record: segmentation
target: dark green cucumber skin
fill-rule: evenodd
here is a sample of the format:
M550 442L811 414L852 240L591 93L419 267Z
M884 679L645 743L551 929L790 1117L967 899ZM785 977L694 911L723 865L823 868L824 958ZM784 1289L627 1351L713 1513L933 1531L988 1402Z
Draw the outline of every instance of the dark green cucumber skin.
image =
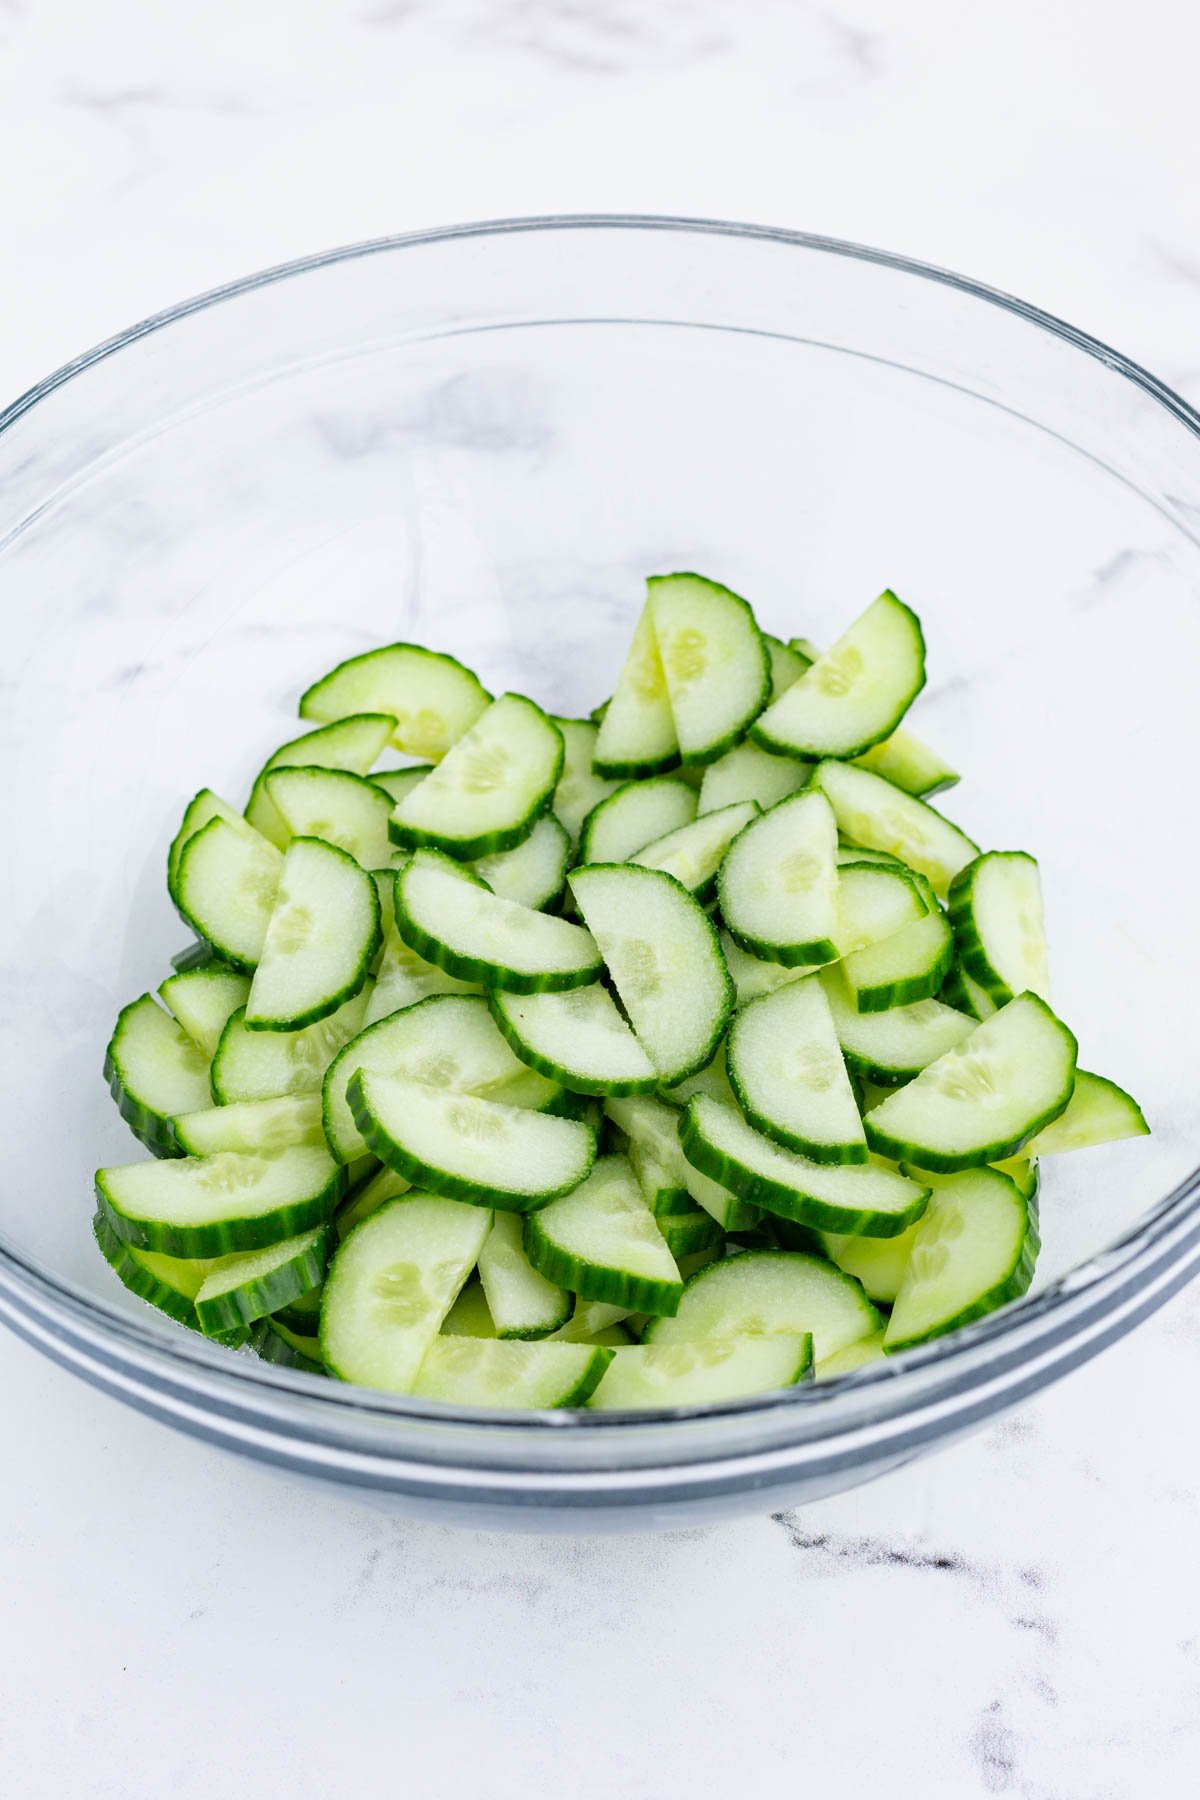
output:
M937 958L926 970L872 987L854 990L857 1009L861 1013L886 1011L897 1005L912 1004L928 998L936 997L942 990L954 961L955 941L952 932L946 935Z
M253 976L257 963L240 955L227 946L205 937L199 922L186 909L181 900L176 899L176 908L184 922L196 933L198 943L197 948L207 952L208 958L220 960L235 971ZM199 838L213 826L223 822L218 819L212 819L198 832L188 839L181 854L176 874L177 885L181 884L188 855Z
M344 659L306 689L301 695L298 709L300 718L309 719L314 716L307 709L312 703L314 697L346 669L371 662L383 655L396 650L412 651L422 659L450 665L468 677L479 690L479 694L486 704L493 698L483 686L473 671L451 654L432 650L424 646L402 642L396 642ZM317 721L323 724L337 721Z
M728 1267L729 1258L717 1258L698 1269L689 1277L684 1286L684 1298L701 1282ZM867 1316L873 1316L872 1329L882 1329L883 1320L874 1304L869 1301L857 1280L852 1277L842 1276L847 1285L858 1289L862 1296ZM752 1247L743 1252L746 1257L786 1259L796 1253L790 1249L778 1249L771 1247ZM836 1268L825 1254L823 1248L813 1256L813 1260L819 1261L828 1269L837 1273ZM642 1341L648 1343L655 1341L655 1320L651 1319L644 1331Z
M739 929L732 923L726 911L722 880L724 865L718 875L718 896L724 927L736 944L748 954L762 961L772 962L789 968L807 964L820 965L838 960L838 952L831 939L812 939L799 944L777 944L756 938Z
M1013 853L985 852L968 864L952 879L947 898L947 911L954 934L958 961L976 983L999 1008L1014 996L1012 990L991 964L975 923L974 914L974 885L984 863L998 854L1008 855ZM1027 858L1036 865L1036 858Z
M700 1207L684 1213L656 1215L658 1226L675 1260L714 1247L726 1236L721 1226Z
M762 679L757 699L740 722L730 728L720 740L697 751L683 752L681 747L678 759L679 766L687 768L702 768L715 761L744 739L752 729L753 722L769 702L771 691L771 668L769 652L751 606L744 598L723 585L692 571L674 571L667 575L648 577L647 587L652 593L655 582L667 582L680 578L697 581L735 603L746 615L760 647L762 667ZM595 764L598 773L606 772Z
M254 1340L254 1348L263 1360L273 1365L315 1375L326 1376L325 1367L318 1358L304 1355L281 1334L273 1320L267 1318ZM316 1338L310 1340L316 1349Z
M585 1265L569 1252L563 1250L542 1231L536 1212L526 1219L524 1238L525 1252L533 1266L550 1281L569 1290L583 1300L595 1300L659 1316L674 1316L683 1292L683 1285L636 1276L624 1271Z
M738 1021L750 1008L771 997L768 993L739 1010L730 1028L726 1064L728 1078L739 1107L748 1122L765 1136L803 1155L813 1162L842 1166L866 1163L868 1157L866 1143L814 1143L787 1130L754 1107L736 1070Z
M603 1115L596 1106L594 1097L577 1093L562 1087L558 1093L547 1101L539 1110L549 1115L587 1123L595 1135L599 1133Z
M553 732L557 743L557 753L544 790L519 822L471 836L458 837L428 828L410 826L392 817L388 826L389 839L403 849L437 848L459 860L469 860L517 847L527 839L540 818L551 809L555 790L563 770L565 751L562 735L549 716L539 707L534 708Z
M1017 1259L1008 1275L960 1312L929 1330L904 1340L884 1345L885 1353L891 1355L920 1343L927 1342L957 1330L1022 1297L1029 1290L1041 1244L1038 1222L1037 1202L1033 1196L1026 1201L1015 1184L1010 1182L1024 1209L1026 1216L1026 1230Z
M848 761L868 750L891 735L896 729L925 685L926 642L918 616L890 590L885 590L889 599L908 616L920 646L920 674L916 684L897 707L884 729L878 730L853 746L841 749L836 753L836 760ZM832 759L828 750L815 746L808 746L774 737L756 721L749 729L750 740L771 753L806 760Z
M307 1231L324 1222L331 1214L345 1187L344 1170L337 1168L323 1188L299 1200L283 1204L268 1213L247 1218L188 1225L145 1219L133 1219L121 1213L106 1194L98 1171L95 1183L96 1198L106 1221L115 1235L132 1246L184 1258L213 1258L240 1251L260 1249Z
M128 1247L112 1228L107 1216L101 1207L93 1218L93 1233L101 1253L127 1289L179 1323L198 1330L199 1326L195 1307L189 1299L158 1280L128 1254Z
M689 1102L680 1127L681 1142L689 1161L702 1172L748 1202L772 1214L823 1231L880 1238L898 1235L916 1221L928 1207L929 1191L919 1192L903 1212L883 1214L873 1210L844 1207L799 1193L736 1162L706 1138L696 1116L693 1102Z
M556 1410L567 1408L579 1408L585 1406L605 1373L614 1353L613 1349L602 1346L592 1346L593 1355L575 1388L559 1402Z
M979 1014L964 984L956 956L952 958L938 996L944 1004L948 1005L972 1018L981 1019Z
M569 1192L587 1177L595 1157L595 1135L589 1131L591 1148L586 1167L569 1182L548 1192L530 1195L471 1183L426 1164L401 1145L375 1121L365 1105L362 1090L362 1074L360 1070L349 1082L347 1095L358 1130L375 1155L390 1168L427 1192L496 1210L530 1213Z
M591 984L599 978L603 968L601 959L578 970L545 974L539 972L519 973L472 956L458 953L431 935L412 918L404 901L402 889L405 868L396 872L394 892L394 907L397 933L408 946L429 962L462 980L478 983L486 988L502 987L513 993L526 993L564 991Z
M780 1249L828 1258L823 1239L818 1231L793 1220L778 1218L775 1223L775 1234Z
M395 718L389 714L362 713L344 715L344 720L315 722L313 732L304 733L296 739L287 741L276 750L259 771L254 780L243 816L249 820L251 812L264 787L265 777L277 767L281 766L276 759L284 752L293 748L332 724L340 723L349 718L377 718L390 720L391 728L395 727ZM320 764L315 766L327 767L332 765ZM303 766L285 764L284 766Z
M599 1097L612 1096L617 1097L654 1092L660 1079L655 1071L645 1078L622 1081L605 1081L588 1077L555 1062L530 1048L505 1014L496 994L488 993L489 1008L496 1025L517 1056L529 1068L579 1095Z
M298 1335L315 1338L319 1327L320 1287L315 1285L307 1294L299 1296L296 1300L275 1309L273 1315L274 1319ZM305 1300L311 1300L311 1305L304 1305Z
M288 1305L321 1281L332 1252L334 1237L332 1226L328 1224L314 1245L302 1255L268 1274L239 1288L194 1304L201 1331L210 1336L244 1325L250 1325Z
M366 880L373 910L373 928L368 942L356 968L343 987L302 1012L284 1020L268 1018L250 1020L243 1008L243 1024L248 1031L298 1030L330 1016L362 990L374 960L382 946L382 918L378 892L374 881L368 873ZM355 859L339 847L316 838L294 838L292 842L319 846L325 852L330 853L351 866L358 875L363 873Z
M171 965L176 973L184 973L204 966L216 959L210 946L202 942L197 942L174 954L170 959Z
M179 1158L184 1152L174 1136L170 1121L164 1117L149 1110L126 1091L119 1071L113 1060L110 1046L105 1056L103 1072L107 1085L121 1115L135 1136L152 1154L161 1159Z
M626 783L614 793L605 796L593 806L585 816L580 828L576 861L580 865L585 865L595 860L592 854L591 839L596 829L596 820L601 819L602 809L609 808L613 802L618 802L621 795L628 791L630 782ZM678 770L677 758L672 764L672 770ZM687 788L688 784L681 780L678 785ZM647 847L639 844L638 849ZM666 774L672 771L659 771Z

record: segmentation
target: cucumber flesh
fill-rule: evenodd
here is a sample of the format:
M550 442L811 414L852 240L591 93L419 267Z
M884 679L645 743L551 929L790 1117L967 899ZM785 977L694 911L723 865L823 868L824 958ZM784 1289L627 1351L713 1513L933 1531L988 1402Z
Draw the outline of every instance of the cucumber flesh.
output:
M803 788L811 772L812 765L797 759L773 755L753 743L744 742L736 745L715 762L705 768L699 794L699 814L704 815L739 801L753 801L764 811Z
M962 967L956 958L950 965L939 994L942 1001L978 1021L984 1020L998 1009L995 1004Z
M646 846L690 824L697 816L698 797L695 789L679 776L668 775L624 782L589 813L583 823L579 845L579 863L622 863Z
M433 846L461 858L473 858L512 848L525 840L550 802L564 762L561 734L540 707L522 695L508 694L493 702L431 772L397 804L389 825L391 839L405 848Z
M175 1116L172 1129L181 1148L191 1156L204 1156L227 1150L253 1153L301 1145L324 1146L320 1098L315 1092L213 1106Z
M256 778L245 813L246 820L282 850L288 842L288 830L267 790L267 778L274 769L298 766L342 769L358 775L366 775L385 747L396 722L391 714L368 712L345 717L321 727L285 744L272 754Z
M681 1113L673 1106L651 1097L607 1098L604 1104L605 1113L621 1131L655 1157L667 1179L675 1187L683 1189L726 1230L746 1229L756 1225L759 1211L699 1171L685 1156L680 1139Z
M814 659L801 652L798 648L764 632L762 636L768 655L770 675L770 700L774 701L798 680Z
M532 1266L524 1250L522 1220L513 1213L496 1213L479 1257L479 1278L497 1337L508 1339L541 1339L561 1329L571 1317L573 1302L571 1293L551 1282Z
M310 1146L256 1154L225 1152L208 1157L107 1168L96 1172L97 1195L111 1229L126 1242L175 1257L214 1257L273 1244L324 1222L332 1212L343 1186L343 1174L324 1149Z
M825 992L819 980L811 976L757 999L738 1011L730 1030L728 1044L729 1081L746 1119L760 1131L816 1162L866 1164L868 1152L858 1108L846 1069Z
M824 795L805 791L783 801L751 822L732 843L719 872L718 887L721 913L727 931L749 955L791 966L832 961L838 954L834 941L837 929L837 831L833 812Z
M215 1054L223 1031L232 1013L245 1005L250 989L250 977L211 960L202 966L172 975L158 985L158 994L206 1059L210 1061Z
M409 1192L412 1186L411 1182L385 1167L379 1167L375 1173L358 1186L350 1190L336 1212L334 1222L339 1241L343 1241L355 1227L389 1201Z
M936 1181L926 1216L921 1221L884 1337L884 1350L891 1352L951 1331L1021 1296L1029 1287L1039 1246L1035 1210L1009 1178L992 1169L977 1168Z
M179 828L169 848L167 880L168 892L178 907L177 881L179 862L186 844L213 818L218 817L233 828L252 839L259 835L244 817L212 790L205 788L196 794L186 808Z
M817 1362L880 1330L880 1317L858 1283L821 1258L798 1252L752 1250L708 1265L689 1280L675 1317L651 1320L643 1341L657 1345L733 1338L811 1335Z
M807 976L813 969L809 964L792 967L754 957L744 950L723 930L720 934L720 943L729 973L735 988L736 1002L739 1007L760 996Z
M530 1261L547 1279L585 1298L656 1314L674 1313L683 1287L679 1272L625 1157L615 1155L598 1158L588 1177L577 1187L528 1217L525 1227L525 1248Z
M1040 875L1036 859L1022 852L990 852L976 858L956 875L949 892L948 909L962 968L997 1007L1023 991L1049 999L1049 970Z
M227 1022L212 1063L211 1080L213 1097L219 1105L318 1091L324 1074L333 1057L361 1028L369 997L365 988L330 1017L297 1031L248 1031L244 1024L244 1009L237 1009Z
M497 1334L487 1303L483 1288L478 1278L472 1278L465 1285L447 1314L441 1328L441 1336L483 1338L495 1338Z
M1148 1133L1149 1127L1137 1102L1124 1090L1108 1079L1083 1070L1077 1070L1070 1101L1058 1118L1037 1133L1024 1147L1023 1155L1034 1158L1086 1148Z
M274 844L214 817L186 843L180 857L176 881L178 910L194 930L230 967L252 973L261 955L283 867L283 856Z
M329 1017L362 990L381 940L380 907L374 879L346 852L316 838L297 838L289 845L243 1020L246 1030L294 1031Z
M208 1336L257 1321L300 1297L322 1279L333 1243L332 1226L323 1224L299 1235L248 1254L224 1258L206 1277L196 1294L195 1307L201 1330Z
M717 873L731 841L759 812L758 803L741 801L709 813L647 845L629 859L632 864L665 871L673 876L702 902L710 898L716 889Z
M933 808L867 769L836 761L823 761L814 771L810 785L826 795L836 816L838 829L849 839L868 848L888 851L929 880L939 898L945 898L955 875L980 853L977 845Z
M857 1279L870 1299L879 1304L892 1305L897 1297L921 1224L919 1220L905 1231L891 1238L877 1238L829 1233L821 1233L824 1251L843 1272Z
M466 733L488 706L490 697L475 675L455 658L415 645L400 643L376 649L344 661L308 688L300 700L300 717L332 722L357 713L390 714L394 721L390 736L398 750L431 761L439 760Z
M696 574L656 576L648 581L649 606L669 698L670 710L684 765L702 765L715 760L742 737L769 697L771 681L768 653L748 603L729 590Z
M767 749L796 756L849 758L858 755L890 735L925 683L925 646L917 616L890 591L884 591L848 629L830 651L818 657L794 684L760 716L753 728L753 739Z
M613 693L604 710L593 755L593 770L598 776L622 779L658 773L679 762L680 749L649 601L638 619L627 656Z
M592 983L600 973L600 956L593 938L578 926L493 895L485 887L462 881L444 870L433 856L420 852L396 876L396 930L415 952L464 981L476 981L518 992L559 991Z
M904 868L868 863L839 864L836 873L836 919L833 936L838 956L842 959L887 939L928 916L924 899L912 876Z
M373 771L368 779L389 797L393 808L430 772L432 765L428 763L420 763L412 766L394 770Z
M780 1335L769 1337L747 1337L691 1343L648 1343L617 1349L589 1404L593 1409L626 1411L711 1405L794 1386L812 1373L812 1337L807 1334Z
M412 1390L417 1397L463 1407L512 1408L542 1410L585 1405L604 1374L613 1351L593 1344L504 1342L465 1336L440 1336L431 1343Z
M888 1087L907 1081L972 1034L976 1021L934 999L898 1006L879 1013L860 1013L839 965L835 965L820 974L845 1061L852 1072Z
M472 870L499 897L535 910L550 907L561 895L565 882L570 850L570 839L564 827L553 814L545 814L537 822L529 836L515 848L476 859Z
M925 798L957 784L960 779L959 773L939 755L902 726L884 740L854 759L856 765L878 774L905 791L919 798Z
M593 722L554 716L553 721L562 736L564 747L563 768L554 792L552 810L567 832L571 843L578 842L583 824L590 812L617 787L615 782L593 772L592 763L599 729Z
M814 1374L817 1381L824 1381L848 1374L862 1367L881 1361L884 1357L883 1334L882 1330L851 1345L817 1363Z
M285 825L290 838L315 838L345 851L367 870L386 867L390 854L388 823L394 803L376 783L349 772L300 766L274 770L264 779L267 792Z
M173 1156L180 1154L170 1123L174 1114L205 1106L209 1098L208 1059L175 1019L169 1016L148 993L122 1009L106 1050L104 1073L120 1112L141 1142L158 1155Z
M658 1085L659 1075L605 987L599 984L566 992L523 995L496 991L490 999L495 1020L519 1057L533 1069L576 1092L596 1095L650 1092Z
M178 1322L199 1330L194 1302L211 1262L166 1256L128 1244L116 1234L102 1208L93 1218L93 1233L102 1254L126 1288Z
M941 911L929 913L890 936L842 958L841 971L858 1012L878 1012L932 998L940 992L954 957L954 933Z

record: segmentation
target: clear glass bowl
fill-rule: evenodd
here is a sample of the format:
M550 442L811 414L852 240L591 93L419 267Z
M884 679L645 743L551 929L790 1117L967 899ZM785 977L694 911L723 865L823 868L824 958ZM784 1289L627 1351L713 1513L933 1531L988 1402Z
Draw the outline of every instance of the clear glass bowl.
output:
M853 1485L949 1440L1017 1402L1125 1332L1197 1271L1200 1181L1191 1166L1198 1119L1194 669L1200 666L1200 420L1178 397L1104 346L1010 298L904 259L793 233L675 220L579 218L487 225L361 245L255 277L151 319L51 377L0 418L0 574L8 618L1 723L5 865L0 1099L8 1161L0 1212L0 1318L96 1386L215 1444L444 1518L590 1530L772 1508ZM1057 1000L1091 1066L1131 1086L1147 1108L1154 1137L1057 1160L1043 1170L1043 1259L1033 1296L954 1337L829 1385L689 1414L617 1418L468 1414L324 1382L205 1344L125 1294L91 1243L92 1168L138 1153L105 1093L99 1063L117 1006L157 982L185 937L163 891L164 854L184 802L204 782L236 799L273 745L295 733L298 691L333 661L378 642L410 637L461 653L494 688L523 687L563 714L585 711L606 693L650 571L697 566L749 596L766 628L826 639L886 583L920 610L932 658L917 728L966 773L946 808L987 845L1033 849L1047 887Z

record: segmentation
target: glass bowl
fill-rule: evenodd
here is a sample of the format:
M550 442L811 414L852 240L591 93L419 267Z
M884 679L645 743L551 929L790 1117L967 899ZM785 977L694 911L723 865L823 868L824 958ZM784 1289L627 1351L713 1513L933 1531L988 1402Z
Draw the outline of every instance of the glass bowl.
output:
M1031 1394L1127 1331L1195 1273L1200 1257L1197 982L1194 671L1200 664L1200 420L1177 396L1103 345L1011 298L902 258L790 232L673 219L563 218L453 229L352 247L256 276L152 318L52 376L0 417L0 579L8 608L3 682L3 1111L7 1164L0 1210L0 1316L31 1343L107 1392L213 1444L443 1520L597 1530L776 1508L853 1485L951 1440ZM916 728L965 772L945 809L986 845L1035 851L1047 889L1057 1005L1080 1037L1082 1062L1134 1089L1155 1128L1151 1138L1057 1159L1043 1168L1041 1269L1031 1297L957 1335L830 1384L708 1410L632 1417L462 1413L280 1370L187 1334L126 1293L94 1250L92 1169L139 1154L105 1092L99 1066L117 1007L158 981L187 937L164 895L164 854L186 798L206 782L235 799L271 748L295 733L298 692L334 661L379 642L409 637L462 654L495 691L516 686L565 714L584 712L607 693L650 571L697 567L749 597L767 629L827 640L885 584L919 609L931 652Z

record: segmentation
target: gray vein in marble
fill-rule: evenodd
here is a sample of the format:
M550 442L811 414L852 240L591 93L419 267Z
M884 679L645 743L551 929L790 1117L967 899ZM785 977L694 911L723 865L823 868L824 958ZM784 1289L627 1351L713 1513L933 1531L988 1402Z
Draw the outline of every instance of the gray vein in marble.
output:
M543 455L554 445L554 432L531 405L527 383L462 374L450 378L413 399L407 407L393 406L377 413L316 413L310 421L321 442L336 458L350 460L386 452L411 442L425 449L430 447L474 450L484 453L513 451Z

